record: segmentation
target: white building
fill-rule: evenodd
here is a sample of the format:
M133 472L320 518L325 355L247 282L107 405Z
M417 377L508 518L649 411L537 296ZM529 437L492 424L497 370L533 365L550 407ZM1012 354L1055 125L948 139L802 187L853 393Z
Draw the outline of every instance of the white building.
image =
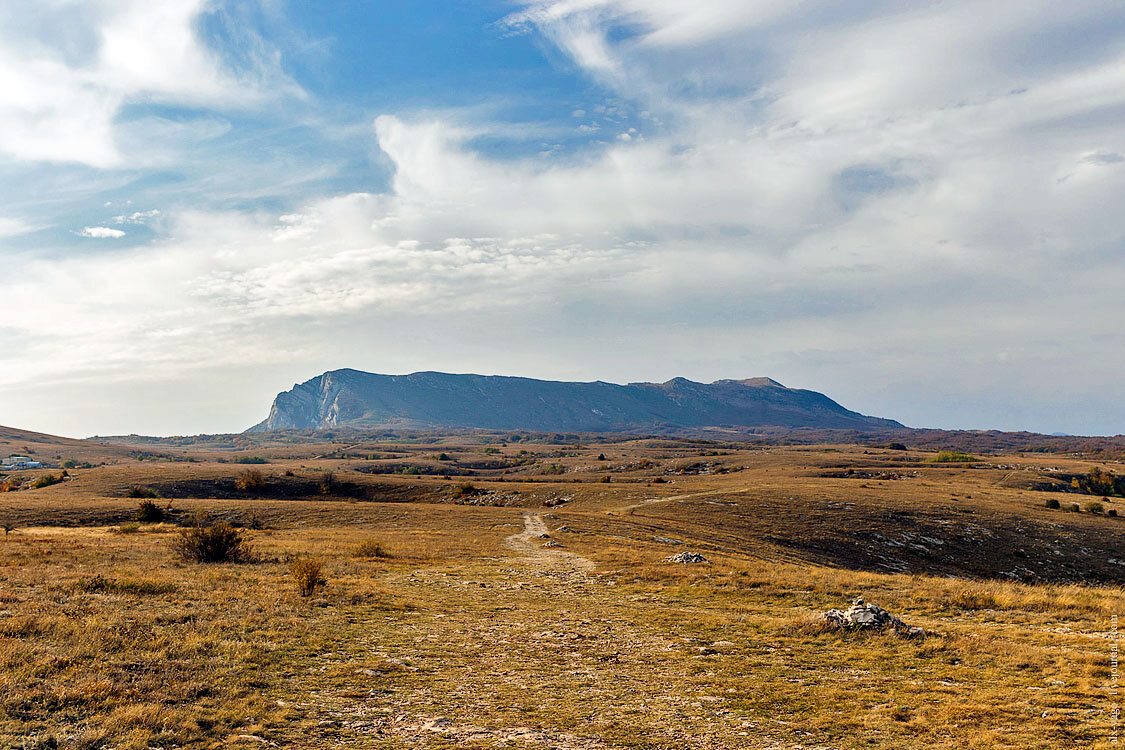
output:
M26 456L13 455L6 458L0 466L0 470L7 470L9 471L42 468L42 463L34 460Z

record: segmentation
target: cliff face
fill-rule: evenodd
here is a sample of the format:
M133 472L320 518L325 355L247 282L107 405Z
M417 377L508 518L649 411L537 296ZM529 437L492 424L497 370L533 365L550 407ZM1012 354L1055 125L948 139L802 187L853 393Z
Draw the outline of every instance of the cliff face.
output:
M707 385L680 378L661 383L635 383L623 385L602 382L580 383L536 380L525 378L423 372L400 376L380 375L352 370L333 370L276 396L267 419L250 430L400 427L515 429L543 431L668 431L706 427L798 427L870 430L902 427L899 423L851 412L819 392L787 388L768 378L721 380Z

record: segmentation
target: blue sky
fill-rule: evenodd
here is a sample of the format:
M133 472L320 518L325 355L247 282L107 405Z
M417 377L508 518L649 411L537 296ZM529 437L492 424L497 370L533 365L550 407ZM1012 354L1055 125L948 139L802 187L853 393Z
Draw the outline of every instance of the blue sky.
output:
M588 380L713 379L762 375L825 392L852 408L920 426L1021 429L1099 434L1125 433L1120 383L1125 174L1125 8L1115 1L791 2L776 0L543 0L419 3L166 0L0 1L0 260L6 268L0 320L0 423L72 435L234 431L260 420L274 393L326 370L345 366L392 373L429 369Z

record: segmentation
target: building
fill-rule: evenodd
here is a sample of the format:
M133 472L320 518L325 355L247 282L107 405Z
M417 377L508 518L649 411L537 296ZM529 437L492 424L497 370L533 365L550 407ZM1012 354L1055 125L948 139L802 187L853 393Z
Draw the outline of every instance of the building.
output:
M5 470L10 471L41 468L43 464L26 456L12 455L3 460L0 470Z

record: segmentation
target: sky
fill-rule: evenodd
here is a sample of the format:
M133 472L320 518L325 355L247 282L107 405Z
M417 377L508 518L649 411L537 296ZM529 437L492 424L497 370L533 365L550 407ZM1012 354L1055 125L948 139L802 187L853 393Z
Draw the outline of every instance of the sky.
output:
M71 436L239 432L265 417L274 394L326 371L345 367L392 374L426 370L617 382L764 377L826 393L849 408L923 427L1125 434L1125 251L1125 5L1118 0L784 0L336 0L0 0L0 424Z

